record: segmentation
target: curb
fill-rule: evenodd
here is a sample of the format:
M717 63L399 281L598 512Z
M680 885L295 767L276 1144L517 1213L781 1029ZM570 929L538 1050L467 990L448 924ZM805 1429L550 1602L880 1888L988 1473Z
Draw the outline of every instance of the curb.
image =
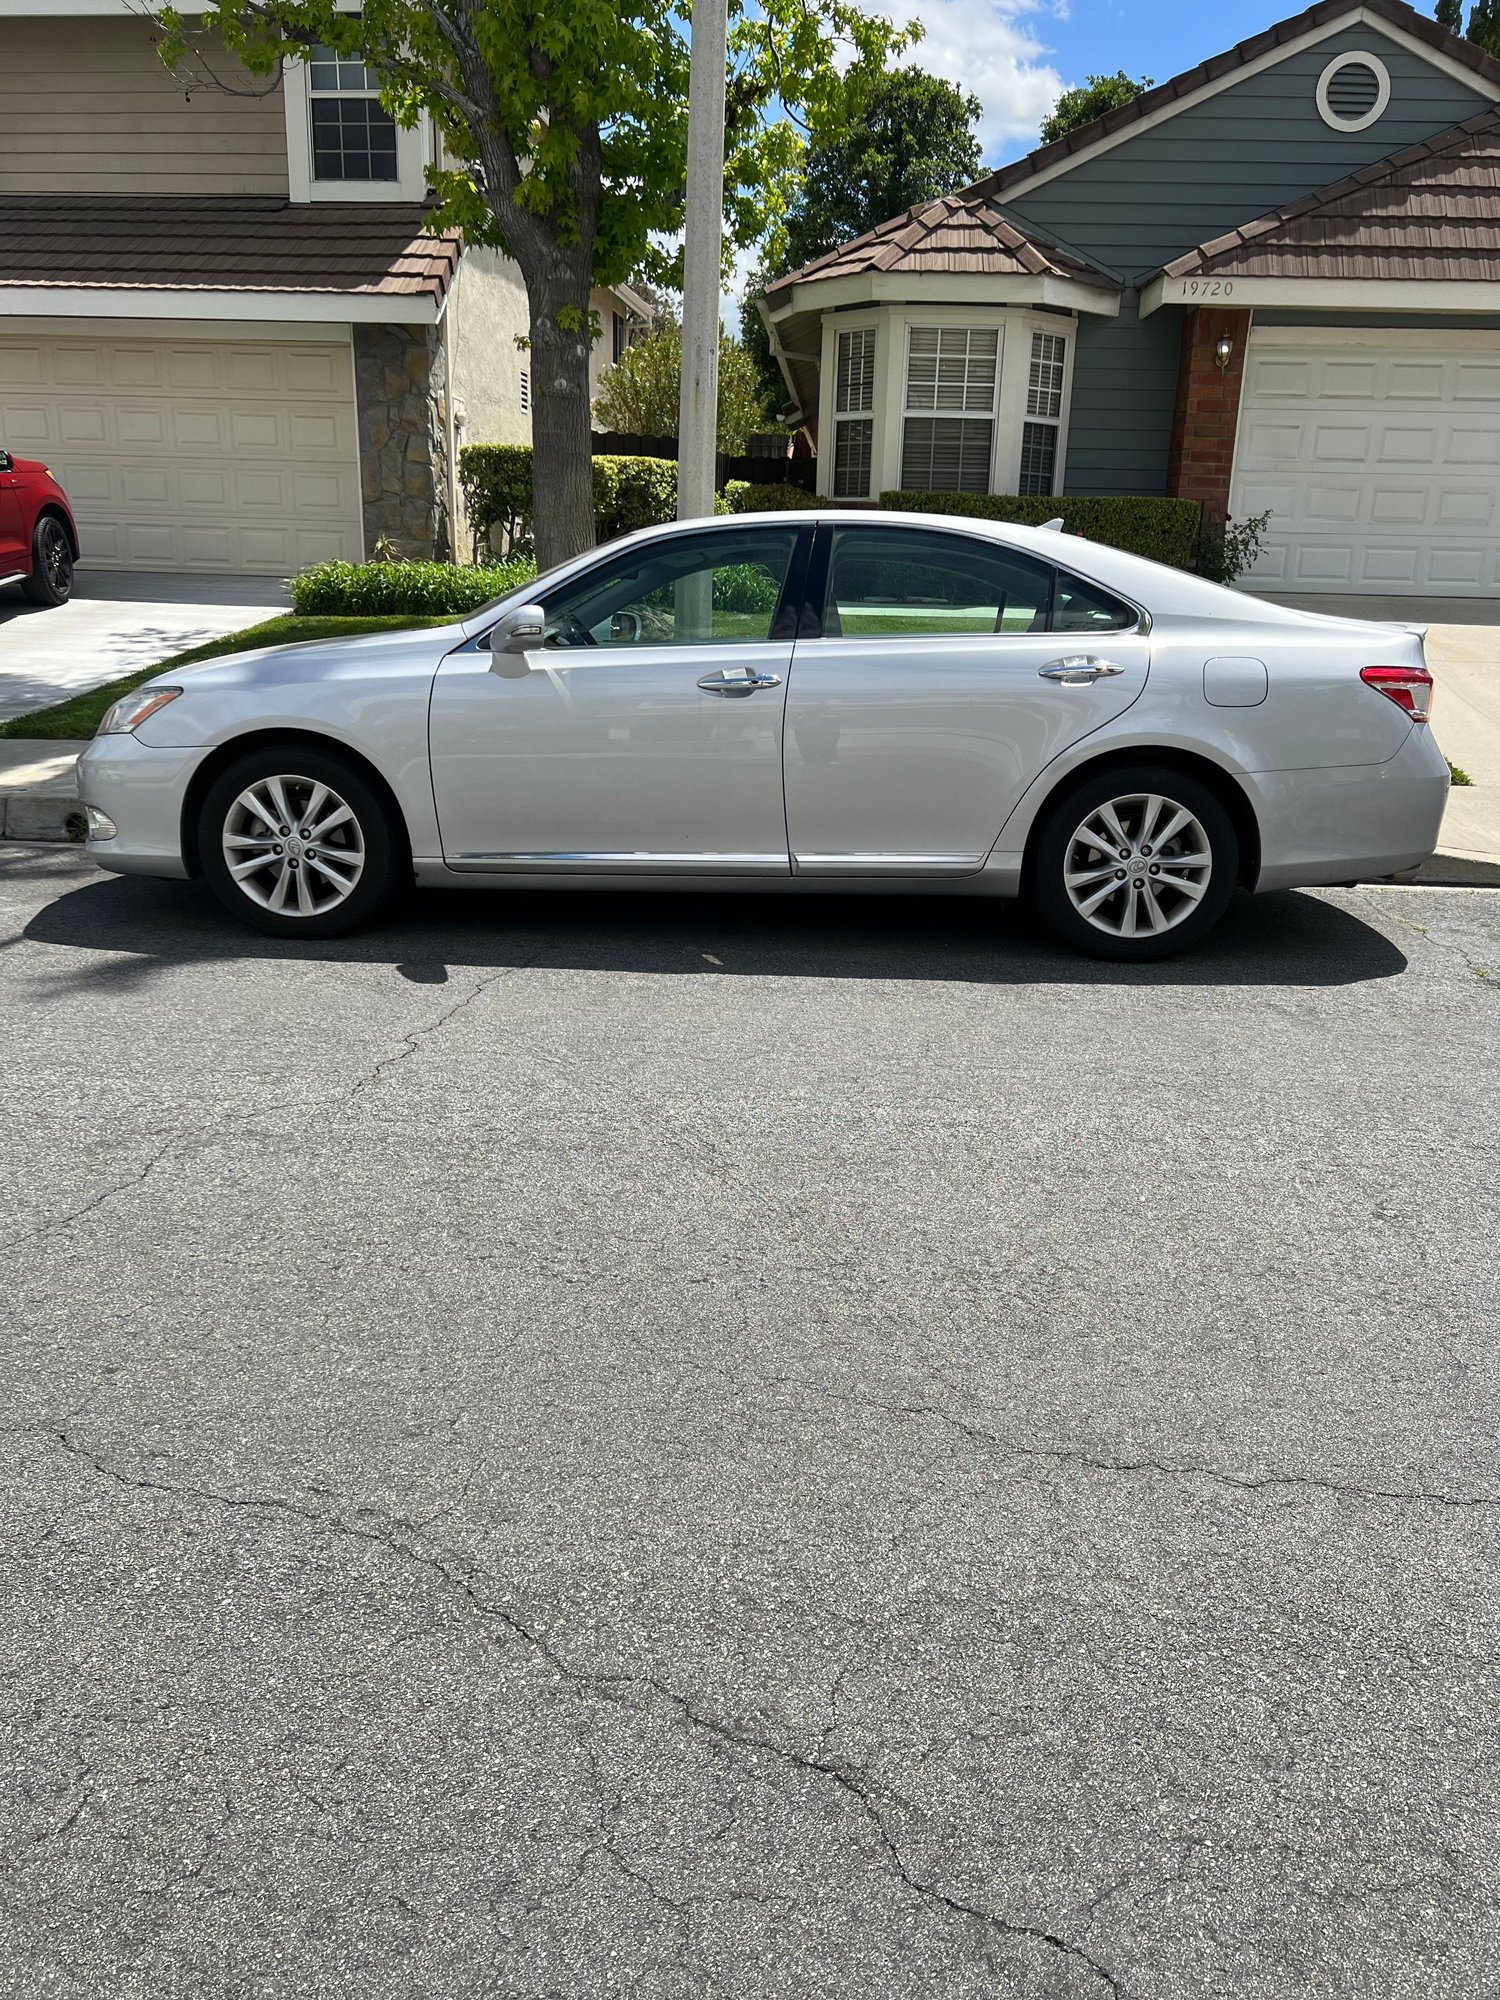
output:
M76 798L39 796L17 792L8 794L0 793L0 839L47 843L81 843L86 839L87 825L85 814Z

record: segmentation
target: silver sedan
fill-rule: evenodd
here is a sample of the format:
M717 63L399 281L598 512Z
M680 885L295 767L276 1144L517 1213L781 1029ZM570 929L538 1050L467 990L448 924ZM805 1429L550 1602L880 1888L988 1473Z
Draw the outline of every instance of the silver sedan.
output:
M241 652L148 683L113 708L79 766L93 857L110 870L206 880L231 912L266 932L293 937L335 936L379 916L404 884L1028 896L1056 935L1083 952L1116 959L1156 958L1202 938L1235 893L1386 877L1415 867L1435 848L1449 773L1426 725L1431 693L1419 629L1295 613L1062 532L949 518L827 511L680 524L619 539L449 627Z

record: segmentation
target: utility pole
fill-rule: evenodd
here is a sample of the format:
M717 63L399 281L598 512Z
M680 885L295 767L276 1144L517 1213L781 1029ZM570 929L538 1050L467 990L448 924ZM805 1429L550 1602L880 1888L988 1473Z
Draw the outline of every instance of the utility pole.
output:
M693 0L691 23L678 474L678 520L711 516L714 510L723 200L724 107L728 0Z

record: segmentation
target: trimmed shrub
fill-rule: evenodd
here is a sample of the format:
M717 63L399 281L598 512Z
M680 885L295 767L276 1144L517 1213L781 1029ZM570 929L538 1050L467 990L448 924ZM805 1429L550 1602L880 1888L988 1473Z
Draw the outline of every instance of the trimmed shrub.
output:
M532 503L532 447L523 445L466 445L459 452L460 481L477 550L509 550L530 538ZM592 483L598 538L602 543L635 530L671 521L676 511L677 470L675 461L642 456L598 456L592 459Z
M894 490L880 494L880 506L886 510L945 514L1039 526L1061 516L1065 531L1179 569L1191 569L1199 536L1201 508L1197 501L1156 496L1018 496L965 494Z
M830 504L817 495L787 482L757 483L736 480L727 482L724 491L731 514L812 509Z
M513 589L535 575L535 562L529 558L519 558L485 567L466 567L434 562L328 562L311 567L289 581L294 610L301 615L344 616L464 614Z

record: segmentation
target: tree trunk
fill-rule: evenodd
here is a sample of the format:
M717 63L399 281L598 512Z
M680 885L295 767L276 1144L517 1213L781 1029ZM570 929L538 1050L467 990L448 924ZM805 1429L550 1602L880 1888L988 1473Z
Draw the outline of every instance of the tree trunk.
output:
M590 338L588 320L591 275L588 263L562 250L553 269L543 274L526 273L530 314L533 468L533 531L538 569L543 570L592 548L596 539L591 466ZM558 316L571 308L568 317L581 316L581 325L562 327Z

